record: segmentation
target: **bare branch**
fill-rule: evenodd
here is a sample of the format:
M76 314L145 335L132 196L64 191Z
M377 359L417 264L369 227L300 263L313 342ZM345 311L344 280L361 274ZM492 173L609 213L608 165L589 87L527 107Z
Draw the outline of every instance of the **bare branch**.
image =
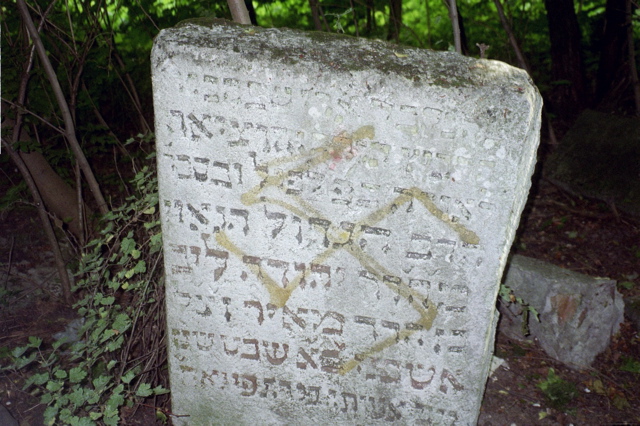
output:
M448 6L450 19L452 24L454 40L455 48L457 53L462 54L462 49L461 34L458 15L456 0L449 0Z
M1 143L18 169L21 173L31 193L37 208L44 230L53 252L58 273L60 278L64 301L68 304L72 302L70 289L71 285L62 254L57 240L42 199L35 183L27 167L18 154L14 151L12 145L2 137Z
M43 44L32 20L26 5L25 0L17 0L17 6L33 42L43 67L53 89L65 123L66 136L69 143L88 183L90 189L101 213L105 215L108 211L107 204L101 192L99 185L81 148L77 140L75 133L75 126L67 103L59 83L55 72L47 55Z

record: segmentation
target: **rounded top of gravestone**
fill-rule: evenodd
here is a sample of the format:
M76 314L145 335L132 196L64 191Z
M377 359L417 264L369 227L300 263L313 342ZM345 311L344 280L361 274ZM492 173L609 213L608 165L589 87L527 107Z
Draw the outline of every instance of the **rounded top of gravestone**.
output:
M251 26L243 25L217 18L195 18L183 21L171 30L171 35L161 33L160 37L188 46L218 49L224 43L233 51L241 54L246 58L258 61L270 60L291 65L300 64L319 66L323 70L335 73L375 70L383 74L394 74L402 76L411 81L417 88L423 85L438 86L445 88L505 85L519 93L525 93L533 84L525 71L498 61L466 57L453 52L444 52L398 45L383 41L360 38L342 34Z

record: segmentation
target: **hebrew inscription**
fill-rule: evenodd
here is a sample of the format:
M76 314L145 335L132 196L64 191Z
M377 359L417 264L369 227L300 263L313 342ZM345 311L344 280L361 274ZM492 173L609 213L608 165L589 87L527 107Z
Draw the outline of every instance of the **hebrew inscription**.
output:
M496 319L494 305L504 264L529 187L539 130L540 97L524 73L499 63L413 49L398 56L389 44L339 37L322 38L289 30L249 29L220 21L190 23L159 33L152 56L159 175L165 258L166 290L172 398L178 424L472 424L477 418L490 360Z

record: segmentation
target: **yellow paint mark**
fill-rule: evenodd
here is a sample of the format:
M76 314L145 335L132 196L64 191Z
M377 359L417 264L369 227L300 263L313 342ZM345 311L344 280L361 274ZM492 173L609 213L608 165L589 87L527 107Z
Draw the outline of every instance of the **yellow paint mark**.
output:
M361 127L353 133L352 138L356 141L364 139L368 139L373 140L375 136L375 130L374 126L370 125L366 125Z
M414 187L409 190L412 196L420 201L434 216L442 221L457 233L463 241L469 244L479 244L480 239L473 231L469 230L459 223L453 222L450 217L439 209L427 195L417 187Z
M286 303L291 294L293 287L285 289L281 287L266 273L262 271L259 265L253 264L247 264L250 270L258 277L259 277L270 296L270 301L274 306L283 307ZM231 242L224 232L218 232L215 237L218 244L241 259L245 256L245 253Z
M293 292L299 285L303 278L305 278L305 271L295 277L286 288L280 287L259 265L253 264L246 264L250 271L260 280L270 296L270 303L278 308L284 307ZM241 260L248 255L230 241L225 232L222 231L215 234L215 238L217 243ZM322 263L335 252L335 249L331 248L326 250L314 259L314 263Z
M371 226L381 221L402 206L416 199L435 217L457 233L463 241L469 244L479 244L479 237L474 232L451 220L450 216L439 209L426 193L415 187L404 191L388 204L368 215L356 224L352 232L348 232L333 225L327 230L317 225L318 232L325 232L332 245L315 258L311 263L323 263L339 249L344 249L358 261L363 268L399 296L408 301L420 318L413 323L421 325L424 330L430 330L437 315L437 309L434 303L426 296L408 286L404 281L392 282L383 277L394 276L356 244L346 244L351 238L354 242L364 231L366 225ZM264 180L241 196L242 203L248 206L261 203L278 205L305 220L323 216L307 202L296 196L290 196L294 200L290 202L259 195L269 187L278 187L286 180L291 172L306 172L318 165L340 158L346 149L351 149L353 142L365 139L373 139L375 135L375 126L369 125L360 128L350 135L344 131L335 136L325 145L311 150L307 153L277 159L260 166L258 173ZM295 277L286 288L280 286L257 264L247 264L252 273L259 279L269 294L271 303L279 308L284 307L292 294L305 276L306 270ZM377 343L343 364L338 371L345 375L363 361L415 333L417 329L402 329L396 335ZM215 235L217 243L242 260L246 254L231 242L223 231ZM290 169L269 175L268 169L289 163L299 163ZM333 243L340 244L337 248L333 248Z
M409 287L404 281L400 281L397 285L387 280L383 280L385 275L390 276L394 275L388 271L374 259L363 251L358 246L350 245L345 247L348 252L357 259L366 270L380 281L386 284L388 288L409 302L413 308L420 316L419 320L414 322L421 325L426 330L430 330L437 315L437 309L434 303L418 291ZM372 347L346 362L340 367L339 373L344 375L350 371L363 361L368 358L402 340L410 336L418 330L403 329L395 336L390 337L372 346Z

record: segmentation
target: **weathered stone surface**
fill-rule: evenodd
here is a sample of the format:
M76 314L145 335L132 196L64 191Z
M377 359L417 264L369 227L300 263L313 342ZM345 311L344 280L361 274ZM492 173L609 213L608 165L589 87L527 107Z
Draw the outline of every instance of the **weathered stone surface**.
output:
M502 271L527 194L538 140L541 99L525 73L500 63L334 35L238 26L220 21L196 21L159 33L152 58L161 207L165 254L170 373L174 413L191 416L175 419L176 424L473 424L477 417L492 353L496 318L495 301Z
M505 285L511 288L516 296L521 298L530 306L538 310L540 322L530 317L528 323L531 337L536 339L548 355L574 368L588 368L597 356L609 346L611 336L619 330L619 324L623 321L624 305L622 297L616 288L616 281L604 278L595 278L561 268L546 262L522 256L514 255L509 263L505 276ZM500 330L513 338L523 339L520 326L522 321L517 305L510 305L509 309L500 308L503 316L500 321Z

